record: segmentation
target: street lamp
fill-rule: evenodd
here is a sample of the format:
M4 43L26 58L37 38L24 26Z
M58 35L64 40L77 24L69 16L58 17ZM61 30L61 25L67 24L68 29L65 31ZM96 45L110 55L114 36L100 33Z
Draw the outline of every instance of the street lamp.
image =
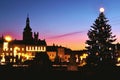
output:
M6 37L5 35L5 39L8 43L9 42L12 40L12 37L8 35Z

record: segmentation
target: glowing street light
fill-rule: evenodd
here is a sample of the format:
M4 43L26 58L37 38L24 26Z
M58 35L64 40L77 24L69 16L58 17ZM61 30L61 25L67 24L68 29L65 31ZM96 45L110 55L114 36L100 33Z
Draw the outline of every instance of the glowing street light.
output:
M12 37L8 35L6 37L5 35L5 40L9 42L12 40Z

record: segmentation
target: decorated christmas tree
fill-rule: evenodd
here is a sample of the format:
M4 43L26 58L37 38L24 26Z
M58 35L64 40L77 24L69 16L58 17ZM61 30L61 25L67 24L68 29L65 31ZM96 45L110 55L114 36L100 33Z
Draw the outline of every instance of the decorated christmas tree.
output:
M88 46L86 47L89 53L89 57L87 59L87 64L91 64L98 65L100 63L107 64L111 64L113 62L114 56L115 52L114 54L113 42L115 42L116 38L115 40L115 36L116 35L112 36L111 27L108 23L108 21L104 14L104 8L100 8L100 12L99 16L95 21L91 27L91 28L88 32L87 34L89 39L89 40L86 41L86 43Z

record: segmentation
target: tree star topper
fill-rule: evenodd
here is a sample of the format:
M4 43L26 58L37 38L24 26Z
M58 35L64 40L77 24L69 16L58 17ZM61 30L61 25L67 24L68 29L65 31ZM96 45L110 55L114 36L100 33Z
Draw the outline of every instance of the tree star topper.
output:
M101 13L104 12L105 9L103 8L104 7L100 8L100 11Z

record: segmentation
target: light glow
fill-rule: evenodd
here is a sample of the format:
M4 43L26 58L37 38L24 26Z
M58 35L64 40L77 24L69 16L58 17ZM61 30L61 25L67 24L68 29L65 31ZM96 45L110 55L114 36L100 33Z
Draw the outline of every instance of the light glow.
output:
M120 62L120 57L118 57L117 61Z
M5 62L5 54L3 52L1 62Z
M3 45L3 49L4 51L8 51L8 42L4 42Z
M17 54L18 56L18 51L21 49L19 47L15 47L14 50L14 56L15 58Z
M12 37L8 35L6 37L5 35L5 40L9 42L12 40Z
M101 13L104 12L104 8L100 8L100 11Z

